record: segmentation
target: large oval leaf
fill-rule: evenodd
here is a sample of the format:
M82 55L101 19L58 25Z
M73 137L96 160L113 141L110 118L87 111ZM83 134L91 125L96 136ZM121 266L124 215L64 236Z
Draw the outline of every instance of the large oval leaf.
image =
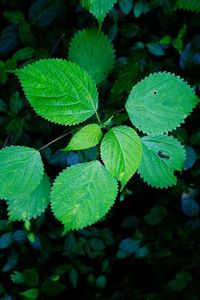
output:
M117 193L117 182L98 161L94 161L86 163L78 164L68 168L58 175L53 186L51 194L51 202L52 210L56 218L64 224L66 231L70 230L79 229L92 224L101 219L108 211L114 203Z
M15 199L16 197L20 197L24 198L29 197L32 192L40 182L42 179L44 170L43 169L43 165L40 154L37 150L30 148L22 146L11 146L0 150L0 197L6 200Z
M22 221L20 220L26 221L36 217L40 216L42 212L44 212L47 207L49 203L50 187L50 181L47 175L45 173L42 180L40 183L31 194L29 197L22 198L18 198L11 200L7 201L8 205L9 219L11 221L17 221L15 220Z
M178 140L171 136L161 135L162 136L157 136L146 136L142 138L142 144L143 150L142 159L141 163L139 167L139 172L144 181L150 185L157 188L166 188L176 184L177 179L173 172L183 170L184 163L186 158L186 153L184 149Z
M104 137L101 144L101 156L104 163L109 172L121 182L123 188L124 186L133 175L136 171L139 165L141 160L142 150L141 141L139 137L136 132L132 128L125 126L118 126L109 130Z
M152 74L141 81L135 86L134 85L126 104L126 109L132 123L140 130L148 134L160 134L168 132L180 125L187 116L190 113L197 103L197 98L192 90L188 85L188 84L178 77L173 74L162 72Z
M26 66L23 68L16 71L16 73L21 83L25 93L30 103L37 113L48 120L59 124L68 125L72 125L77 124L87 119L91 116L96 113L98 104L98 96L96 86L91 76L77 65L62 59L45 59Z
M69 52L69 60L76 63L85 69L88 73L92 75L92 76L97 84L103 81L107 75L112 69L114 64L115 56L113 47L109 39L105 36L103 32L99 32L95 29L86 29L88 30L79 31L74 37L71 42Z

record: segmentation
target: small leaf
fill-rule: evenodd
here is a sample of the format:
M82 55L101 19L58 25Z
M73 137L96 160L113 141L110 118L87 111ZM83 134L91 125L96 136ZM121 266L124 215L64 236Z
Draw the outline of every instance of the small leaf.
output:
M100 163L98 160L86 163L78 164L68 168L58 175L54 183L51 194L51 202L52 210L56 218L64 224L66 231L83 228L84 227L92 224L101 219L108 211L114 203L117 193L117 182L106 170Z
M192 280L192 278L191 274L185 271L182 271L178 272L173 280L169 282L169 286L172 290L178 292L176 291L180 291L187 287Z
M42 291L44 294L53 297L51 296L56 296L62 293L63 293L63 291L67 288L64 285L59 282L54 281L50 280L47 279L42 285Z
M181 200L181 204L182 210L185 215L189 217L197 217L199 215L200 211L200 207L199 205L193 198L186 194L183 194Z
M96 18L101 25L104 19L107 14L111 9L117 1L118 0L81 0L81 5L85 8L89 10Z
M4 11L4 13L3 14L6 19L10 22L14 24L19 24L24 21L24 16L22 12L20 11Z
M23 107L23 101L20 94L18 93L20 92L17 92L13 93L10 99L9 104L10 110L16 117L19 114Z
M174 129L181 124L184 120L191 112L197 103L197 98L190 86L176 75L164 72L163 73L159 72L150 75L141 81L135 86L133 87L126 104L126 109L133 125L143 132L149 134L159 134L166 133Z
M27 47L23 48L19 50L15 53L13 57L14 59L22 61L25 60L32 58L34 51L34 49L30 47Z
M70 281L75 289L77 286L78 278L78 274L76 270L77 269L72 268L74 269L70 270L69 275L69 276Z
M96 287L99 289L104 289L106 286L106 281L107 283L106 276L105 275L101 275L97 277L96 282Z
M70 151L74 151L86 149L96 146L100 141L102 137L102 131L99 125L97 124L89 124L82 128L74 134L66 148L63 150Z
M133 239L128 238L126 239L125 239L120 242L119 249L117 253L117 258L120 259L125 258L136 252L139 248L140 242L138 241L133 240Z
M19 221L21 220L26 221L39 216L43 212L44 212L47 207L49 203L50 185L50 181L47 175L45 173L42 180L40 183L32 193L29 197L23 198L18 198L10 200L7 201L8 204L9 218L10 221Z
M86 29L88 30L79 31L72 39L70 44L69 53L69 60L76 63L81 67L87 71L93 78L97 84L103 81L113 68L115 57L113 46L107 37L103 32L99 32L95 29Z
M186 147L186 157L187 155L186 160L184 166L184 170L188 170L193 167L194 163L195 164L197 157L196 153L192 147Z
M133 7L133 5L132 0L120 0L119 5L120 8L125 15L128 15L131 11Z
M16 73L21 83L25 93L30 103L37 113L50 121L63 125L73 125L84 121L96 113L98 104L98 96L95 84L90 75L88 74L76 64L60 59L45 59L36 62L16 71Z
M29 289L21 293L21 295L25 296L27 299L33 299L33 300L38 298L39 293L38 289L32 288L34 289Z
M37 25L41 27L45 27L49 26L52 22L62 11L64 5L63 0L36 0L31 6L29 12L29 18L32 24L33 24Z
M9 247L13 242L12 235L12 233L4 233L4 234L0 236L0 249L5 249Z
M185 151L179 141L171 136L162 135L164 136L146 136L142 138L142 146L143 150L142 159L141 163L139 167L139 172L144 181L150 185L157 188L166 188L170 186L175 185L177 180L175 174L174 176L174 171L182 171L186 157Z
M198 13L200 12L200 4L199 0L177 0L177 3L176 4L179 9L189 10L190 11Z
M144 220L145 220L147 224L151 225L155 225L159 224L162 220L167 214L167 211L165 207L161 205L158 204L152 208L149 214L148 214L144 216Z
M8 26L1 32L0 37L0 55L4 55L7 54L17 46L19 41L18 40L18 29L16 25L12 24Z
M7 110L7 106L5 102L1 99L0 100L0 114L2 112L6 112Z
M25 199L30 196L30 195L42 179L44 170L42 160L40 154L37 150L30 148L22 146L11 146L0 150L0 159L1 163L0 168L0 197L6 200L10 200L18 198L23 198Z
M118 126L109 130L104 137L101 144L101 156L104 163L109 172L121 182L123 188L128 181L133 175L136 171L140 163L142 154L141 140L137 134L132 128L125 126Z

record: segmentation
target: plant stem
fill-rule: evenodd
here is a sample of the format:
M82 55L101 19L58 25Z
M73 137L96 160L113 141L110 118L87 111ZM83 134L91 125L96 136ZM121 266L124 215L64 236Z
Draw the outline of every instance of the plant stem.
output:
M97 111L95 111L97 119L99 124L101 124L101 120Z
M103 22L99 23L98 34L101 32L102 27L102 23Z
M39 151L40 151L46 148L50 145L65 137L81 128L82 127L79 127L74 129L70 131L69 131L66 133L65 133L62 135L51 141L40 148Z

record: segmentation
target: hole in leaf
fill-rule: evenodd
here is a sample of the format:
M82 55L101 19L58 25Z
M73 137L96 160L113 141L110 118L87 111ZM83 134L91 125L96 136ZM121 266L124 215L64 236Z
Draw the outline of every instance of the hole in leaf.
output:
M156 93L158 92L154 91L154 95L158 94Z
M160 151L157 153L160 158L165 159L170 159L170 156L169 156L165 154L161 151Z

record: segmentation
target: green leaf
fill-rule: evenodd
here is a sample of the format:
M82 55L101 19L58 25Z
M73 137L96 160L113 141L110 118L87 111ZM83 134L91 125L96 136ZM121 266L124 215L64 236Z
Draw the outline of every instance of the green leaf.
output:
M186 154L181 144L178 140L171 136L162 135L164 136L146 136L142 138L142 146L143 150L142 159L141 163L139 167L139 172L144 181L150 185L157 188L166 188L176 184L177 179L173 172L183 170L184 163L186 158Z
M0 100L0 113L3 112L7 112L7 108L8 109L6 104L1 98Z
M51 187L49 178L45 173L42 180L40 183L32 193L30 196L23 198L18 198L10 200L7 201L8 205L9 216L9 220L12 221L21 220L26 221L37 217L43 213L47 207L49 203L50 187Z
M4 234L0 236L0 249L5 249L7 248L13 243L12 234L11 232L7 232L9 233L4 233Z
M74 151L81 150L93 147L97 145L100 141L102 137L103 134L101 129L99 125L97 124L89 124L82 128L74 134L66 148L63 150L70 151Z
M0 198L8 200L19 198L27 198L41 181L43 176L43 165L42 160L40 154L37 150L30 148L22 146L11 146L0 150L0 159L1 163L0 168Z
M96 282L96 287L99 289L104 289L106 286L107 280L105 275L101 275L97 277Z
M21 293L20 294L24 296L25 296L26 299L37 299L39 294L39 293L38 289L32 288L33 289L29 289Z
M191 88L179 77L169 73L163 72L158 72L150 75L138 83L132 90L126 104L126 109L130 119L134 126L145 133L150 134L159 134L166 133L174 129L182 123L187 116L190 113L197 103L197 98Z
M56 179L51 192L51 202L52 210L56 218L64 224L66 231L83 228L84 227L92 224L101 219L108 211L114 203L117 193L117 182L106 170L98 160L86 163L78 164L68 168L61 173L59 175Z
M134 253L139 249L140 243L139 241L133 239L127 238L123 240L122 240L119 245L119 249L117 253L117 257L118 259L122 259L127 257Z
M167 214L167 211L165 207L161 205L158 204L152 208L149 214L148 214L144 216L144 220L145 220L147 224L151 225L155 225L159 224L162 220Z
M109 172L122 183L122 189L128 181L133 175L136 171L140 163L142 154L142 150L141 141L139 137L136 132L132 128L125 126L118 126L109 130L104 137L101 144L101 156L104 163Z
M180 9L188 10L194 12L199 13L200 11L200 1L198 0L178 0L177 3L177 7Z
M4 15L5 18L9 21L14 24L19 24L23 22L24 20L24 16L22 12L20 11L4 11L3 15Z
M37 113L50 121L63 125L73 125L84 121L96 113L98 104L98 96L96 86L90 75L76 64L60 59L45 59L26 66L23 68L16 71L16 73L21 83L25 93L30 103Z
M23 106L23 101L20 94L18 93L20 92L16 92L12 94L9 102L10 111L14 114L13 115L17 116L22 110Z
M81 0L81 4L82 6L90 11L90 13L94 15L101 25L104 19L107 14L111 9L117 1L118 0Z
M34 1L30 8L29 13L29 18L31 22L31 24L34 24L41 27L45 27L49 26L58 15L62 12L64 5L63 0L37 0L35 1Z
M71 41L69 51L69 60L76 63L86 70L94 79L96 83L102 82L112 69L114 64L115 59L115 55L112 43L109 40L104 34L103 32L99 32L95 29L87 29L79 32L75 34Z
M24 48L23 48L19 50L14 54L13 58L17 60L22 60L20 61L26 60L32 58L34 51L34 49L30 47L26 47Z
M75 289L77 287L78 279L78 271L77 273L76 268L75 270L74 268L70 270L69 275L69 276L70 281Z
M174 279L169 282L169 286L172 290L178 292L176 291L180 291L187 287L192 280L192 278L191 274L185 271L181 271L177 273Z

